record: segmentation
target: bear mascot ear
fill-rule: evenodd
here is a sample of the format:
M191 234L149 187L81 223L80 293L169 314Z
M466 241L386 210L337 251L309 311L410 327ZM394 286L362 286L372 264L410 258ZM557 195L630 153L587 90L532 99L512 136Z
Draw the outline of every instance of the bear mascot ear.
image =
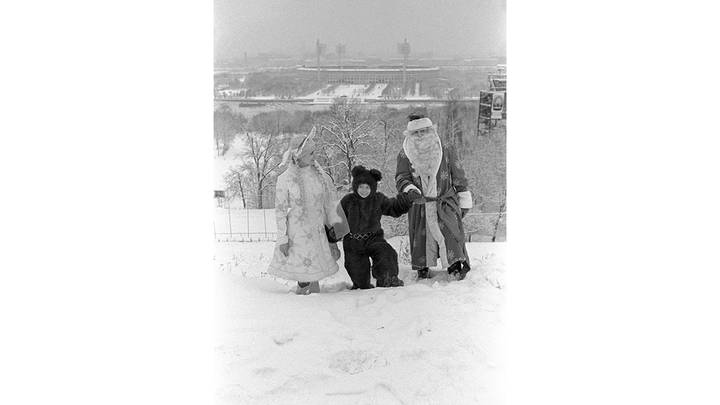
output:
M381 172L376 169L372 169L369 171L371 176L378 182L382 179L382 175Z
M364 166L360 165L359 165L352 168L351 173L354 178L365 172L366 172L366 168Z

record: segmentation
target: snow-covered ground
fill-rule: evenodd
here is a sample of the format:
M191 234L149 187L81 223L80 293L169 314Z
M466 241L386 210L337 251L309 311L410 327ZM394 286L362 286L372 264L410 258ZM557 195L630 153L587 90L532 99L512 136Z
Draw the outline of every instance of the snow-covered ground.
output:
M367 86L363 85L357 85L342 84L338 85L328 85L320 89L301 98L311 98L309 99L320 97L334 97L332 98L341 97L360 98L364 93Z
M387 85L386 83L380 83L376 84L365 85L361 84L350 84L328 85L316 91L306 95L300 98L309 99L317 101L321 100L331 102L336 98L343 97L360 99L365 100L376 99L380 99Z
M368 99L379 99L382 97L382 93L388 85L387 83L376 83L378 84L371 85L366 91L365 98Z
M321 281L321 293L304 296L293 295L294 284L265 274L274 247L274 242L218 243L215 259L217 266L217 403L229 404L503 404L502 381L502 313L504 305L503 275L505 267L505 243L468 243L473 269L463 281L448 281L447 275L438 270L432 279L416 281L407 264L400 264L400 277L406 281L406 287L350 291L345 288L351 282L343 267L334 276ZM405 242L397 237L389 241L400 253L402 263L407 256Z

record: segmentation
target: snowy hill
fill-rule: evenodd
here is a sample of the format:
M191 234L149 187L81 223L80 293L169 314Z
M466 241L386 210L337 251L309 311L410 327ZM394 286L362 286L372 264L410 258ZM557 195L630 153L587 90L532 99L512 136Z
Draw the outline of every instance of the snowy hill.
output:
M333 276L321 282L321 293L304 296L292 295L293 283L277 279L265 273L274 246L272 242L218 244L215 260L218 266L218 343L216 349L219 376L218 401L223 404L492 404L503 403L499 387L502 364L500 341L504 295L502 276L504 269L504 243L468 243L473 270L464 281L449 281L441 271L431 280L412 281L408 265L401 265L400 275L406 282L406 287L351 291L345 288L351 282L343 267ZM398 249L401 238L392 238L391 243Z
M318 103L322 102L331 103L334 99L343 97L364 100L376 100L381 98L383 92L387 86L386 82L376 84L348 84L328 85L312 93L306 95L300 98L312 100Z
M237 156L243 153L248 148L241 136L237 136L234 140L229 150L222 156L215 156L213 161L214 163L214 190L225 190L226 188L224 177L230 167L241 163Z

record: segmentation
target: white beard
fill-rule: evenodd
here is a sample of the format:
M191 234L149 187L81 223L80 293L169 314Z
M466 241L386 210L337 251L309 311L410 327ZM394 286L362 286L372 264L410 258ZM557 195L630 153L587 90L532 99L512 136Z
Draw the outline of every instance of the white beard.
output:
M434 130L421 137L417 137L409 135L405 137L403 145L404 151L417 174L420 176L425 196L433 197L437 197L437 190L436 177L442 158L442 148L441 143L436 131Z

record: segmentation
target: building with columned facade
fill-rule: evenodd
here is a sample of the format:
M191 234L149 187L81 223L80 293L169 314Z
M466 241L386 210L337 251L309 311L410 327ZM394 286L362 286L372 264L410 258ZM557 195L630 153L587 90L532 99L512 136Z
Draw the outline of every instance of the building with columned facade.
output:
M307 67L297 67L298 72L309 78L317 78L319 74L320 80L333 84L338 83L369 84L378 83L403 82L403 74L405 74L405 80L409 83L439 78L440 73L439 67L406 66L405 70L402 66L377 66L373 67L365 66L349 66L345 67L335 66L320 66L319 68L311 66Z

